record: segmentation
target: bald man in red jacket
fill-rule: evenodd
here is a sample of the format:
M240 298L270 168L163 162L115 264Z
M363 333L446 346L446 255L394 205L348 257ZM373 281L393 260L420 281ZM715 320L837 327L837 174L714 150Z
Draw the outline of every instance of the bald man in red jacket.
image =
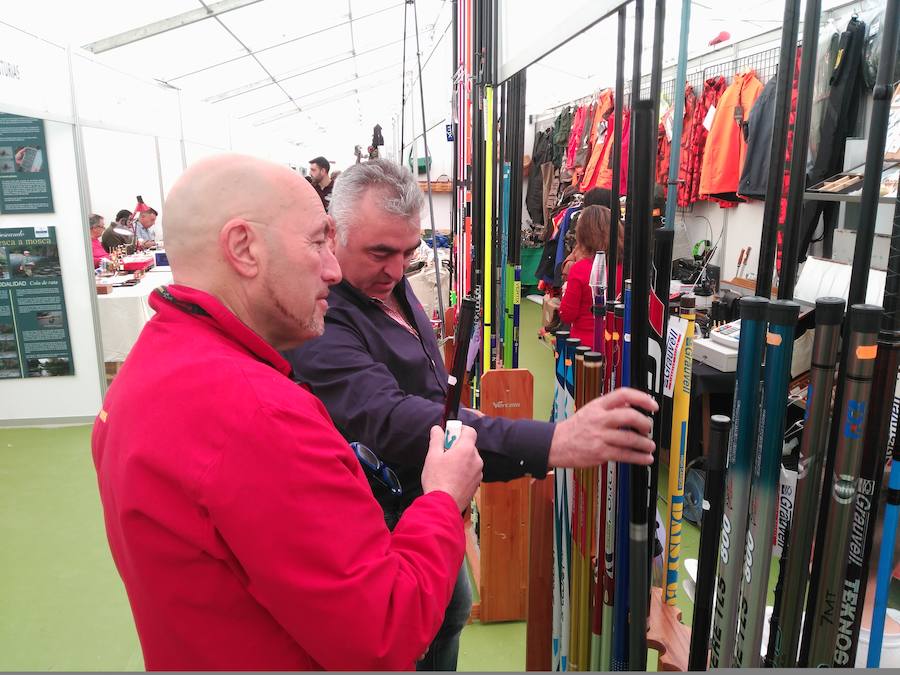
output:
M225 155L194 164L175 185L167 199L167 251L176 283L155 291L150 301L155 311L110 389L94 425L92 446L110 548L130 601L147 668L169 670L389 670L412 669L438 631L464 555L463 511L481 479L482 463L475 448L475 432L466 426L456 444L444 454L442 431L434 426L422 481L425 490L390 533L357 456L337 431L319 400L292 380L290 365L278 354L322 333L328 288L342 277L333 253L334 227L314 189L296 172L248 157ZM145 419L145 401L153 397L157 423L151 430L134 422Z

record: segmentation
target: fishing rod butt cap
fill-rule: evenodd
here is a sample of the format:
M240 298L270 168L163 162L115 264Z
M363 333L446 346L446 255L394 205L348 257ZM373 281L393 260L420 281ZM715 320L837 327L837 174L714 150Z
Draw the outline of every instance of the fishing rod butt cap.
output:
M739 315L741 320L758 321L763 321L766 317L766 310L770 301L764 297L758 296L748 296L740 299L739 304Z
M683 295L680 299L680 309L694 309L696 306L696 300L695 296L691 295Z
M603 355L597 352L588 350L584 353L584 357L585 363L593 363L602 361Z
M842 321L846 303L843 298L835 297L823 297L817 299L815 309L816 314L815 319L817 325L839 325Z
M713 431L719 430L727 432L731 425L731 420L729 416L718 414L710 416L710 429Z
M881 306L866 304L856 304L851 306L849 316L849 322L848 326L850 331L868 333L875 333L878 331L883 310Z
M768 320L770 324L789 326L796 325L799 316L800 306L797 302L790 300L772 300L768 306Z

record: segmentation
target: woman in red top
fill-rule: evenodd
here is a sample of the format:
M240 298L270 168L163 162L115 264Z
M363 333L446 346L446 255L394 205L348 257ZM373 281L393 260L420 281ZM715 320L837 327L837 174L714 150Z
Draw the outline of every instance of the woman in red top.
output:
M559 311L561 320L571 325L571 337L580 339L582 344L594 349L594 320L592 312L593 292L589 285L591 268L597 250L608 250L610 234L610 210L605 206L593 205L584 208L578 218L576 228L576 245L571 254L575 261L570 268ZM618 229L617 259L621 261L621 255L624 232L621 225ZM617 285L621 286L621 266L617 264Z

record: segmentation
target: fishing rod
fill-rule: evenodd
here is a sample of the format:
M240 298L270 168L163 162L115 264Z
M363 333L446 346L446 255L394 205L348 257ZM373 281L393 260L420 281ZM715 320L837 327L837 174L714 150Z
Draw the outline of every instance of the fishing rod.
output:
M802 437L799 451L798 474L793 513L780 563L771 622L766 667L796 667L804 602L797 602L797 592L805 596L815 530L807 524L815 523L822 482L822 465L828 438L831 402L845 302L840 298L823 297L816 300L815 329Z
M697 580L694 596L694 606L688 666L689 671L706 671L709 657L709 639L712 619L715 588L716 564L718 553L720 527L723 513L726 469L725 464L729 431L731 424L730 418L722 415L713 415L710 419L709 447L706 453L706 472L704 486L703 510L699 548Z

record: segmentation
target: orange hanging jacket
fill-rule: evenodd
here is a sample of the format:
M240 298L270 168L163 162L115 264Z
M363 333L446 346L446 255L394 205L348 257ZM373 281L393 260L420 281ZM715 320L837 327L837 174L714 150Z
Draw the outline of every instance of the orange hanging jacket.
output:
M612 117L609 121L605 137L601 138L599 132L599 126L614 110L614 98L612 89L607 89L600 93L591 130L590 141L592 146L589 158L580 186L581 191L586 191L595 186L597 175L601 165L601 159L604 153L604 148L611 135L610 130L612 122Z
M718 103L714 118L706 141L700 183L700 197L704 199L723 200L729 202L743 201L737 195L740 176L747 148L747 144L743 132L744 125L748 119L750 111L763 89L763 84L756 76L754 70L736 74L732 83L723 93Z

